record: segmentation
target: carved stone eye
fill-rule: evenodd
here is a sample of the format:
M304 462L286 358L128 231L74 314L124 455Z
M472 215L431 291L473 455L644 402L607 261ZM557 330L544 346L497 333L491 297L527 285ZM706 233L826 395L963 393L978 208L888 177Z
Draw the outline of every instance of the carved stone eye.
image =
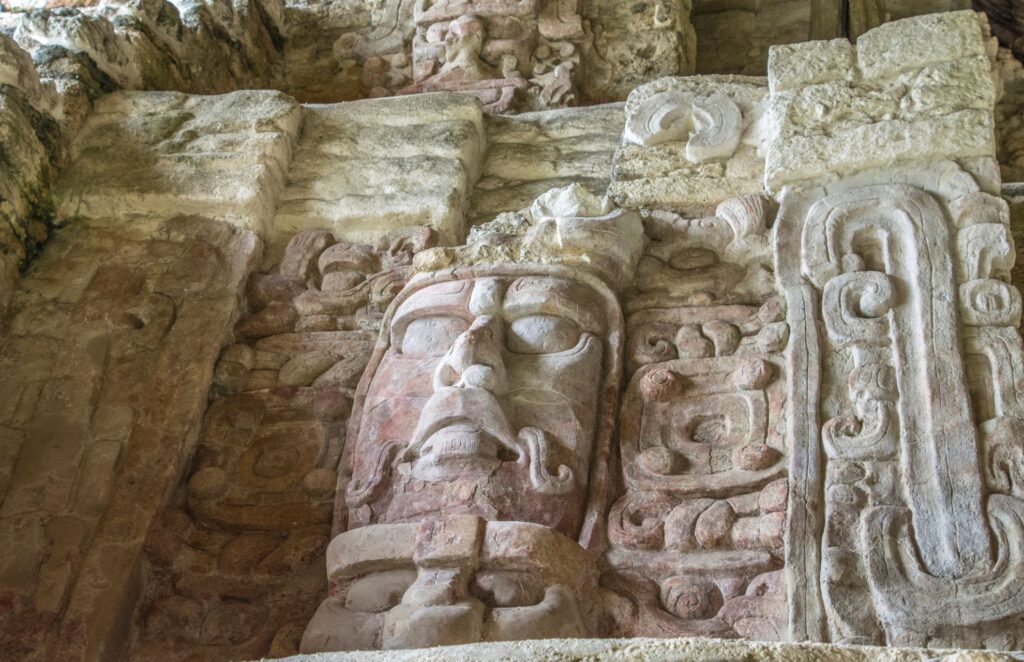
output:
M440 356L446 353L453 345L458 337L468 329L470 324L466 319L450 316L430 316L413 320L407 327L402 339L401 350L403 354L414 356Z
M507 346L511 352L523 354L545 354L566 351L576 346L580 337L580 331L576 324L567 319L550 315L531 315L514 320L508 325Z

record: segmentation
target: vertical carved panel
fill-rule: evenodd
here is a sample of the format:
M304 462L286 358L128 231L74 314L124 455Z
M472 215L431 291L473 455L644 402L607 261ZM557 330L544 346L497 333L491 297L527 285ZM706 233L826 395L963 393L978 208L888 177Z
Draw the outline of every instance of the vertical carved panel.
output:
M781 570L787 487L783 419L785 383L781 352L788 336L783 309L770 284L770 265L764 247L770 205L756 196L724 202L714 218L684 219L662 214L647 228L657 236L641 263L639 286L642 294L633 298L627 324L627 366L631 374L620 415L619 436L622 489L609 514L609 571L603 577L616 633L637 636L705 636L781 639L786 637L785 587Z
M413 254L433 241L428 228L405 228L387 235L375 246L336 241L329 233L317 230L301 232L290 241L280 263L268 273L253 274L248 287L249 312L235 327L235 343L223 351L215 371L210 404L204 417L192 472L172 508L164 513L148 537L145 589L132 656L140 660L194 656L198 659L219 659L226 654L240 658L296 653L300 635L325 588L322 566L323 552L329 540L344 426L351 410L354 387L370 355L373 335L386 306L408 278Z
M815 636L823 625L832 641L910 645L1007 646L1007 627L1024 612L1023 502L1019 499L1021 428L1015 379L1020 369L1020 294L1006 283L1012 254L1003 202L976 190L943 195L941 183L932 182L932 192L898 183L837 189L836 193L799 192L784 206L779 234L781 277L792 310L794 301L812 323L795 329L789 361L796 368L790 387L796 417L788 423L790 440L806 481L793 482L788 563L819 575L820 581L792 587L794 635ZM822 520L807 506L823 496ZM820 414L819 427L803 431ZM811 552L820 540L821 557Z

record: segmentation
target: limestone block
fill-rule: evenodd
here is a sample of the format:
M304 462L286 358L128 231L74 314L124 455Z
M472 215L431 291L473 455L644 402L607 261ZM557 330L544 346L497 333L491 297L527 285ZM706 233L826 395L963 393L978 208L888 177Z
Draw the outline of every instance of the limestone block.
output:
M913 20L889 23L872 30L860 37L857 42L858 67L865 78L887 78L904 71L921 69L929 65L987 55L984 40L979 39L980 27L977 17L972 12L963 11L926 15Z
M593 194L602 195L608 186L612 162L624 121L621 104L608 104L602 106L546 111L509 116L488 116L486 120L488 149L483 164L481 177L474 188L470 204L470 220L473 225L492 220L498 214L525 208L539 195L550 189L574 183L584 186Z
M985 31L972 11L929 15L890 23L864 34L854 48L837 41L772 47L769 65L771 135L767 145L765 181L769 190L778 191L783 185L798 181L839 176L863 169L883 167L916 159L945 158L970 159L995 156L992 113L996 97Z
M780 92L799 89L805 86L834 81L841 82L846 81L852 75L856 53L854 46L844 38L827 41L805 42L775 47L771 66L770 89L773 94Z
M174 214L197 213L263 234L270 228L273 210L284 181L301 118L300 108L291 98L276 92L246 91L207 97L155 92L120 92L102 98L72 147L70 163L56 188L57 214L60 224L76 219L102 223L112 220L141 228Z
M762 79L726 76L704 76L688 78L665 78L635 89L625 106L626 123L621 143L616 153L608 192L619 205L632 208L647 207L697 213L708 212L725 199L762 191L763 161L758 149L763 138L763 106L768 92Z
M479 174L485 139L483 115L476 99L460 95L434 94L309 107L304 111L305 125L273 223L273 237L287 237L300 230L315 228L330 230L338 239L371 242L399 227L416 225L434 228L443 243L457 242L464 234L466 201Z

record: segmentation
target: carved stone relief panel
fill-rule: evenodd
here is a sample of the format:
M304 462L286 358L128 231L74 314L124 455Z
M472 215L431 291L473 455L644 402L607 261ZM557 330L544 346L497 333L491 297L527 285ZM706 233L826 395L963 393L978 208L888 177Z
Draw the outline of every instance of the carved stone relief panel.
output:
M391 346L371 369L374 376L360 405L361 423L351 451L352 477L345 495L349 528L380 522L416 521L426 516L468 511L494 519L532 521L575 535L581 525L598 419L598 406L610 335L618 333L614 297L562 276L498 269L467 274L456 280L431 279L405 291L389 321Z
M335 528L338 533L328 554L331 590L304 633L302 651L427 645L544 636L597 635L596 550L602 539L609 475L608 459L622 371L623 323L618 299L610 285L630 282L639 256L642 228L635 212L613 209L581 187L550 190L513 219L498 221L475 235L467 246L432 250L417 257L418 274L394 300L384 320L377 346L357 390L340 475ZM374 558L345 562L345 556L363 547ZM609 249L596 261L586 249L606 245ZM484 257L491 265L473 264Z
M496 522L470 515L457 515L439 520L425 520L420 523L386 524L354 529L335 537L328 549L328 573L336 588L307 628L304 646L326 650L417 648L484 641L585 637L596 633L597 579L590 556L575 541L548 527L524 522Z
M337 241L326 231L299 232L289 243L279 264L270 273L254 274L248 288L249 313L235 327L235 342L223 352L215 370L211 404L204 418L192 473L176 498L176 506L164 513L148 538L143 600L131 652L132 659L222 659L226 654L243 659L297 653L299 638L324 591L323 552L329 540L344 426L351 410L354 388L369 357L383 310L410 276L413 253L432 243L433 234L429 228L408 228L387 235L375 246Z
M580 48L584 40L584 28L578 0L517 0L513 2L496 2L485 0L431 0L416 4L413 19L417 29L411 45L413 84L403 89L401 93L444 90L468 93L480 98L487 112L502 112L513 108L545 108L572 104L576 100L580 60Z
M626 124L621 143L614 160L609 194L622 206L673 210L697 217L711 212L719 203L737 196L760 193L763 189L764 157L759 151L766 130L763 124L767 87L761 78L729 76L700 76L685 78L663 78L636 88L625 103Z
M1024 524L1019 478L1022 448L1015 376L1020 367L1019 294L1007 281L1013 254L1006 203L979 190L967 176L929 180L918 175L913 184L856 182L791 192L783 204L778 241L780 273L793 319L806 320L794 327L789 359L792 370L789 433L794 455L787 566L795 573L807 572L807 582L791 585L794 635L860 643L1015 648L1024 608L1024 559L1020 558ZM899 183L900 174L889 172L881 180ZM823 506L809 511L805 505L820 500Z
M710 636L778 640L788 638L783 557L783 537L787 494L786 447L784 438L785 372L781 354L788 336L784 308L774 289L770 261L764 265L771 203L757 196L724 202L715 218L687 219L661 214L648 217L648 232L659 238L649 244L638 270L639 295L628 299L626 366L630 377L620 413L618 443L622 488L608 515L609 549L602 584L610 593L608 604L613 633L619 636ZM741 267L731 261L742 253L747 264L755 264L760 253L765 277L762 287L749 288Z

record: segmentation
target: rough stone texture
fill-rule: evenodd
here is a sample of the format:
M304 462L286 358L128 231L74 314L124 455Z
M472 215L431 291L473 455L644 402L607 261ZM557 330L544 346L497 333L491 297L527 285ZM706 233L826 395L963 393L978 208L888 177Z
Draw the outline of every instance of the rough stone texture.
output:
M97 3L93 6L43 8L13 15L9 24L18 43L35 57L54 59L74 59L74 53L84 53L101 75L122 89L172 90L199 93L227 92L240 87L257 88L273 84L274 66L279 58L276 43L281 8L272 1L208 2L188 0L172 3L164 0L140 3Z
M487 150L480 178L474 189L470 204L470 223L477 224L489 221L500 213L527 207L535 198L549 189L574 183L582 185L596 195L602 195L608 186L613 157L622 132L624 118L621 103L575 109L571 112L551 111L523 114L515 116L490 116L486 118L487 136Z
M972 8L971 0L852 0L847 6L847 26L848 36L854 40L864 33L887 22L925 14L947 12Z
M692 0L644 0L628 3L611 0L590 0L584 3L584 15L589 21L593 36L593 45L584 53L584 65L587 78L583 93L589 101L600 102L624 99L635 86L658 77L693 73L696 59L696 35L689 22Z
M709 212L718 204L729 198L763 191L764 163L761 153L765 130L763 119L767 90L762 78L705 76L701 77L661 79L635 89L625 106L626 125L621 144L616 152L608 192L619 205L632 208L643 207L666 209L698 215Z
M55 231L14 291L0 334L0 657L7 659L238 659L314 650L404 648L470 642L504 642L477 653L558 659L675 656L918 659L939 651L729 644L680 636L1006 649L1024 647L1024 496L1021 299L1012 277L1021 204L1016 177L1020 67L974 13L928 14L864 32L856 46L836 39L773 49L768 77L649 77L685 66L688 2L340 2L316 5L166 5L156 2L44 11L0 20L33 51L34 61L5 39L0 94L13 101L2 191L10 254L31 255L52 208ZM278 71L274 86L306 85L318 95L408 95L308 107L279 92L238 91L218 96L124 90L128 86L248 85L257 71ZM587 102L632 86L641 83L626 103L497 117L500 110ZM786 3L703 3L737 18L750 11L764 19ZM832 37L820 2L786 16ZM291 19L310 30L267 34L272 46L244 38ZM202 44L220 60L209 71L189 68ZM675 638L667 645L586 637ZM508 641L548 638L536 648Z
M696 72L700 74L726 74L763 75L767 64L769 47L773 45L839 37L843 35L843 3L819 0L695 0L691 18L697 37Z
M931 15L887 24L862 36L855 47L842 40L772 47L769 65L771 131L766 162L765 183L770 191L777 192L786 184L819 177L823 172L841 175L916 159L941 158L966 159L994 154L992 109L997 93L989 73L994 49L989 48L984 28L974 13L965 11Z
M200 213L253 231L262 236L269 231L277 198L283 186L301 119L301 108L289 97L276 92L246 91L211 97L190 96L179 93L114 93L100 100L71 149L70 164L55 193L60 222L117 219L118 223L142 223L169 208L184 213Z
M5 35L0 34L0 143L4 144L0 156L0 272L0 312L4 309L13 291L19 270L24 269L47 236L52 215L52 204L49 193L62 147L62 137L54 117L55 95L43 86L27 54Z
M974 0L972 4L976 10L985 12L992 27L993 34L998 37L1002 45L1009 49L1019 58L1024 56L1024 16L1022 10L1024 8L1018 0Z
M1024 66L1005 49L1001 47L997 53L996 70L1001 93L995 109L997 156L1003 181L1010 182L1024 181Z
M602 545L603 512L609 489L608 460L622 365L622 316L610 285L617 288L630 281L641 249L642 228L636 212L611 209L579 186L544 193L520 218L530 229L512 233L503 224L480 228L465 248L432 250L416 256L417 277L399 294L384 320L377 346L358 388L340 473L335 538L327 551L331 591L304 632L303 652L383 647L404 648L483 641L592 635L598 632L596 549Z
M275 237L287 237L298 231L312 227L331 230L340 238L355 241L374 241L389 231L412 224L434 228L443 242L458 243L465 234L465 208L472 187L479 175L486 137L480 104L470 97L450 95L420 95L413 97L362 101L357 103L306 107L300 141L273 222Z
M3 441L0 463L0 536L4 609L0 616L0 650L7 659L107 659L120 657L133 598L138 592L142 547L148 528L177 484L192 452L216 355L228 337L246 274L258 255L258 240L250 233L199 217L181 217L161 223L145 237L119 231L71 227L58 231L13 296L1 343L3 379L0 389Z
M650 662L718 662L722 660L736 660L794 662L814 662L825 659L846 662L1008 662L1019 657L985 652L964 652L906 648L902 649L814 644L779 644L720 640L705 638L677 639L641 639L531 641L491 643L405 651L334 653L303 655L286 658L286 662L444 662L518 660L539 660L554 662L593 660L612 662L639 660Z
M1000 181L991 162L995 147L968 137L972 128L939 134L937 125L913 138L929 119L908 130L907 153L889 152L884 169L871 169L873 161L845 154L817 172L803 176L809 183L784 187L776 234L777 270L791 320L788 435L792 454L786 564L789 580L792 636L850 643L1015 648L1020 646L1022 566L1017 557L1021 536L1020 443L1016 379L1022 348L1019 332L1021 296L1008 281L1015 256L1007 203L990 192ZM860 73L915 70L941 53L960 52L959 64L984 61L985 42L970 13L952 13L892 23L861 36L856 53ZM972 76L961 100L976 99L983 123L994 102L987 76ZM810 78L839 60L839 44L831 55L804 67L797 78ZM788 88L789 68L770 73L774 90ZM775 161L768 153L769 182ZM925 48L941 39L943 50Z

